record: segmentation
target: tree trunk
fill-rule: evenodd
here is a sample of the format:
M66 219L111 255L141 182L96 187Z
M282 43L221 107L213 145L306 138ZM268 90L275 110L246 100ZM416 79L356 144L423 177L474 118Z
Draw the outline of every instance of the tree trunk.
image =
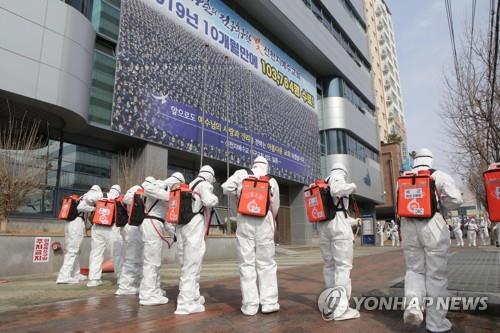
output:
M6 218L2 216L0 216L0 233L6 233L7 231L7 226L8 222L7 218Z

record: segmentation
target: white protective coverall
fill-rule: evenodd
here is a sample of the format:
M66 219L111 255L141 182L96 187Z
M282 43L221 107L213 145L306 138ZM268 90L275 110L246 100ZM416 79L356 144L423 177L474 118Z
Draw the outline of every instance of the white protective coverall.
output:
M382 248L384 245L384 223L377 222L377 233L379 236L379 243Z
M437 212L431 219L402 218L401 228L406 266L405 286L406 308L404 314L404 322L409 325L418 326L423 320L423 314L421 308L424 297L448 297L447 287L448 283L447 270L448 253L451 242L449 228L441 213ZM461 192L456 186L452 177L441 171L435 171L431 176L435 182L440 211L451 210L459 207L462 202ZM433 332L442 332L451 329L451 323L446 317L447 310L435 307L438 300L434 299L434 303L426 308L426 329ZM429 150L424 148L417 151L416 157L413 163L413 168L415 172L432 168L432 154Z
M59 272L56 283L66 283L73 284L77 283L81 280L85 280L85 277L80 275L80 268L79 261L80 247L84 237L85 231L85 221L86 215L94 211L96 202L102 197L102 189L97 185L93 185L89 191L82 196L78 205L77 209L79 216L65 225L65 247L66 251L63 263Z
M461 222L459 217L454 217L453 220L453 230L455 235L457 248L458 247L462 247L464 246L463 233L461 229Z
M394 221L393 219L391 222L391 232L392 244L393 248L395 246L399 247L400 246L399 227Z
M492 233L495 232L496 238L496 247L500 247L500 223L494 223L492 229Z
M205 241L205 236L211 214L211 209L217 205L218 201L217 197L213 192L213 184L215 181L215 173L211 166L206 165L201 168L198 177L191 182L190 187L193 191L193 196L192 211L196 213L202 211L201 213L195 215L188 224L182 225L178 225L176 230L178 255L181 266L181 275L179 285L179 292L175 314L189 314L205 311L204 302L204 297L200 297L199 284L202 263L206 248Z
M256 314L261 303L263 313L271 313L279 310L277 276L277 265L275 259L275 245L274 241L275 221L280 205L280 199L279 186L275 179L270 178L270 208L266 216L262 218L238 214L236 236L239 261L240 283L242 294L242 305L241 310L243 314L251 316ZM224 194L239 196L242 188L242 181L248 177L248 172L243 169L235 172L222 186ZM254 176L258 177L267 175L269 171L268 161L264 157L260 156L255 159L252 169Z
M489 237L488 227L487 223L484 218L479 217L478 220L478 229L479 237L483 246L485 246L487 245L487 241Z
M479 230L477 225L475 219L472 218L467 224L467 230L468 246L471 247L476 247L477 245L477 234L478 230Z
M118 295L134 295L138 293L141 279L142 279L143 251L143 246L142 235L139 227L128 224L121 228L120 233L123 240L124 254L124 258L120 275L118 281L118 288L115 294ZM141 186L137 185L130 188L124 196L123 201L127 206L131 204L134 195L139 189L144 188L145 183L153 184L156 180L152 177L147 177Z
M142 305L156 305L168 303L168 299L165 295L164 291L160 288L160 270L162 255L163 241L160 235L164 229L164 221L166 214L170 190L175 188L182 182L184 182L184 176L177 172L165 180L156 180L153 184L145 182L144 184L145 210L148 217L145 218L140 227L143 243L143 272L139 290L139 303Z
M101 279L102 273L102 262L103 264L105 250L108 249L112 256L115 275L118 279L121 266L121 251L122 249L121 244L116 244L120 236L117 228L113 226L104 226L96 224L92 226L91 245L91 249L89 259L89 274L87 287L96 287L103 284ZM106 196L107 199L114 199L121 195L121 186L114 184ZM115 244L117 245L115 249Z
M352 226L356 224L356 220L348 216L347 212L337 211L336 215L331 221L319 223L318 228L320 239L320 250L324 263L323 272L325 284L325 288L342 287L345 289L347 300L351 298L351 283L350 274L352 269L353 255L353 244L354 236L352 230ZM341 208L339 204L339 200L343 200L343 205L347 211L349 203L349 195L353 193L356 189L356 184L347 182L348 173L344 165L340 163L335 163L332 167L330 175L327 179L330 189L330 193L336 207ZM355 309L347 307L344 313L334 316L333 320L344 320L357 318L360 316L359 312Z

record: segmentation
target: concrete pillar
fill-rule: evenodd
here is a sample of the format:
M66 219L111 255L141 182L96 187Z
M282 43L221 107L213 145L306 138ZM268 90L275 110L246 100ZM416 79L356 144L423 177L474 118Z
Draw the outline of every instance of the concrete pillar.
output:
M152 176L157 179L166 179L168 175L168 149L164 147L148 143L147 143L140 152L138 158L138 163L141 164L141 168L144 173L143 179L148 176Z
M291 234L291 243L295 245L312 244L312 234L313 230L310 224L307 220L303 194L305 187L301 186L290 186L289 192L290 196L290 212Z

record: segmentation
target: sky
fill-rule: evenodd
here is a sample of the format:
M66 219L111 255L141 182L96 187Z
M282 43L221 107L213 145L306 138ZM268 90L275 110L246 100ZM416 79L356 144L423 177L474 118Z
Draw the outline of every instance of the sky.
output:
M396 41L396 45L400 70L400 82L403 93L403 100L407 131L408 152L423 147L429 148L433 152L435 168L451 173L452 149L444 129L444 121L440 116L444 90L444 73L452 69L453 59L445 6L445 0L385 0L391 12ZM467 25L471 26L472 6L473 0L451 0L456 42L458 49ZM475 30L480 26L483 31L487 31L489 14L489 0L476 0L476 7Z

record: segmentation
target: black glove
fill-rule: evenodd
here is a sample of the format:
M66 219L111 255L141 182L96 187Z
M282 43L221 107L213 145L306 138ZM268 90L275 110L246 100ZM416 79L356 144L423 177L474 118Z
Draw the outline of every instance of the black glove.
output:
M177 242L177 238L175 234L174 233L173 241L176 242Z

